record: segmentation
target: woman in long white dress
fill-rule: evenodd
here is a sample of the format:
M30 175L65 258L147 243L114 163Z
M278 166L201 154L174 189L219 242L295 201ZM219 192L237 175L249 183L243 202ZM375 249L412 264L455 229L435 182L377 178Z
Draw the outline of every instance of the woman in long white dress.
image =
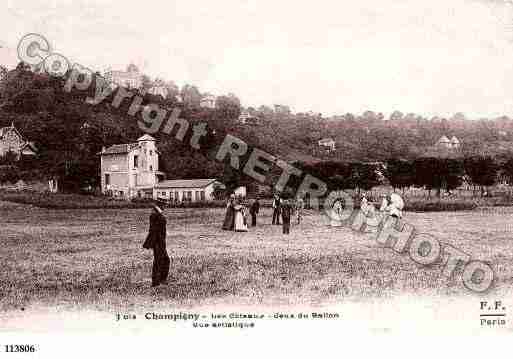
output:
M248 228L246 218L246 209L244 205L242 204L238 204L234 206L235 212L235 221L234 230L240 232L244 232L248 231Z

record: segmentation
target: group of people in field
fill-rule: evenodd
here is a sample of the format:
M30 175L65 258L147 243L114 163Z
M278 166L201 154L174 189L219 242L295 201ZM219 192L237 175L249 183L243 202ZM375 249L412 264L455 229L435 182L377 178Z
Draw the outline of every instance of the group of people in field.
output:
M154 257L152 271L152 288L167 283L170 266L170 259L166 247L166 219L162 212L166 202L156 201L153 206L153 210L150 216L150 223L148 235L142 248L152 250ZM255 227L257 223L257 216L260 211L261 204L258 198L254 199L249 206L244 198L238 197L232 194L227 202L226 213L222 228L227 231L248 232L248 213L251 217L251 226ZM280 194L275 194L272 205L273 214L272 219L272 225L280 225L280 218L284 234L290 234L291 220L295 217L298 225L302 220L302 216L305 204L301 196L293 199L280 196ZM380 208L380 213L401 219L404 202L399 195L393 193L383 196ZM361 210L367 215L373 215L376 210L374 204L363 195L360 204ZM332 207L336 211L342 209L342 204L336 201Z
M238 197L232 194L227 201L225 218L221 229L229 231L244 232L248 231L248 217L251 216L251 226L254 227L257 225L257 217L260 211L261 204L258 197L249 203L242 197ZM297 223L300 224L304 207L304 200L299 196L294 200L280 196L280 194L275 194L272 204L273 212L272 225L280 225L280 218L281 220L284 234L290 234L290 228L291 218L295 215L297 219Z

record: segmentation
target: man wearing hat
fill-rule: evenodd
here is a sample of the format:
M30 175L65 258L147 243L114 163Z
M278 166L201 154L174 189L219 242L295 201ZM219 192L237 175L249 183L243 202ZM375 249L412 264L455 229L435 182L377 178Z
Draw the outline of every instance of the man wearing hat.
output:
M161 284L165 284L169 273L170 261L166 248L166 219L163 214L163 210L165 202L157 200L153 205L153 211L150 217L150 226L148 235L143 245L143 248L148 249L153 249L154 259L152 271L152 287L155 287Z

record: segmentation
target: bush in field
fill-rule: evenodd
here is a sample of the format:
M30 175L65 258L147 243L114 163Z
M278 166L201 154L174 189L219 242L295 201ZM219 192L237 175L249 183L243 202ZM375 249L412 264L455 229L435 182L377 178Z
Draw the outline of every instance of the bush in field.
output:
M413 163L415 178L414 182L416 186L426 188L429 192L433 189L437 189L437 196L440 197L441 188L449 192L454 189L460 186L463 180L464 170L462 162L460 160L448 158L441 158L427 157L416 159Z
M481 196L485 195L484 194L484 189L495 184L497 180L497 176L499 168L496 162L492 157L486 156L478 156L474 157L469 157L464 160L464 168L466 173L474 185L475 186L479 186L481 190Z
M507 180L510 185L513 184L513 158L511 158L504 163L502 167L503 174L504 174Z
M20 179L19 170L17 166L7 165L0 165L0 184L7 183L15 183Z
M448 158L446 159L442 159L442 184L448 192L457 188L461 185L463 181L464 171L463 163L461 160Z
M350 163L351 173L351 181L358 190L358 193L362 189L366 191L371 190L372 188L381 184L380 178L378 173L378 169L375 164L365 163Z
M445 211L453 211L472 210L478 207L478 205L476 202L467 200L448 200L424 201L421 200L417 201L408 201L405 205L405 211L422 212Z

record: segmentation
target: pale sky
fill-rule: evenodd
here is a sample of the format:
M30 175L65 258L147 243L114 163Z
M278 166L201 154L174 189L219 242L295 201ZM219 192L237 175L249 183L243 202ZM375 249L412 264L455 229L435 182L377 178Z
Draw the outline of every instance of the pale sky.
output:
M20 38L27 33L36 32L46 37L56 51L92 69L124 69L131 61L152 77L159 76L176 82L180 86L188 82L217 95L232 92L238 95L244 106L287 104L296 112L312 110L327 115L362 112L366 110L388 113L397 110L431 116L449 116L456 112L463 112L469 117L513 115L513 4L503 0L422 0L330 1L318 0L309 2L273 0L160 1L44 0L4 0L0 21L0 62L11 67L17 62L15 49Z

